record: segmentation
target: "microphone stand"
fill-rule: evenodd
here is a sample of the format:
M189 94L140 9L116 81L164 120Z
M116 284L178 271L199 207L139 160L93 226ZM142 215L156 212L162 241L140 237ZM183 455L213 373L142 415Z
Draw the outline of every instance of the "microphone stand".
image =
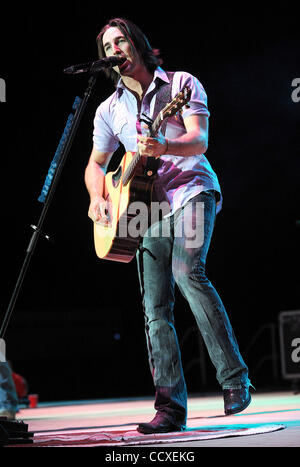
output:
M44 204L40 217L36 226L31 225L34 231L28 245L25 258L22 266L3 321L0 332L0 338L3 339L10 319L17 299L29 264L38 240L41 235L48 240L52 240L42 230L43 223L52 200L61 174L81 119L92 90L97 80L98 73L93 73L90 77L83 99L76 97L72 108L76 110L74 115L72 112L69 116L65 129L50 167L48 173L42 192L38 200Z

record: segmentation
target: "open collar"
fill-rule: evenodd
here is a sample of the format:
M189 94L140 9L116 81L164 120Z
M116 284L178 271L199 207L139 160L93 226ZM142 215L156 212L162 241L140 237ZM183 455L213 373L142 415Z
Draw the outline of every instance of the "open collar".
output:
M157 82L162 81L166 83L170 83L170 81L167 74L161 67L157 67L154 72L153 80L149 87L150 88L152 84L153 83ZM120 98L126 88L121 78L120 78L116 86L116 89L117 97Z

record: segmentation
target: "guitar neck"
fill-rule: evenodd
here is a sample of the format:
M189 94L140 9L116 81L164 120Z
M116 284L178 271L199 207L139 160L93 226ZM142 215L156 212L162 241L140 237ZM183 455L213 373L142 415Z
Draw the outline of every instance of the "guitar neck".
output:
M159 129L162 123L163 119L163 111L159 112L159 113L151 126L150 133L151 137L155 137L156 136Z
M127 168L123 176L123 184L125 187L134 174L137 166L141 158L139 151L137 151L134 156L131 162ZM151 136L151 137L155 137L161 125L163 120L162 115L162 110L157 116L153 123L152 122L151 128L149 132Z

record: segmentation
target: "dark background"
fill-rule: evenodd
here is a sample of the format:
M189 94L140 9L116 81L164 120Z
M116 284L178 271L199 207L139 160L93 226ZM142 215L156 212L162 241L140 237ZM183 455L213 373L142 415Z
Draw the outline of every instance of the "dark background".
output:
M137 23L149 38L152 46L161 49L165 69L187 71L199 77L207 93L210 113L210 143L207 156L218 176L223 190L224 206L218 218L207 265L207 273L223 299L247 364L253 384L259 389L280 387L290 384L282 379L280 369L278 330L278 316L281 311L299 309L299 251L300 229L296 222L300 219L299 174L299 142L300 104L292 101L292 79L300 78L299 55L300 48L298 15L295 10L251 8L245 5L240 9L213 7L200 11L196 5L187 7L170 5L161 13L156 6L109 8L87 1L36 6L20 5L6 9L3 19L0 77L6 80L8 101L0 105L1 122L2 266L1 321L6 310L25 256L32 231L29 224L36 224L43 206L37 200L76 96L82 97L87 85L87 75L67 76L61 70L71 65L97 59L95 37L110 17L124 16ZM94 113L100 102L113 92L112 83L100 74L72 147L44 224L44 231L54 239L55 244L39 239L6 333L7 356L16 372L27 378L30 393L38 393L41 400L151 396L153 392L144 339L143 318L135 260L128 265L99 260L94 252L91 220L87 217L89 199L83 182L84 170L91 151ZM212 366L204 349L205 367L199 365L199 342L194 320L187 304L178 294L175 316L189 393L219 390ZM271 359L271 328L275 333L275 368Z

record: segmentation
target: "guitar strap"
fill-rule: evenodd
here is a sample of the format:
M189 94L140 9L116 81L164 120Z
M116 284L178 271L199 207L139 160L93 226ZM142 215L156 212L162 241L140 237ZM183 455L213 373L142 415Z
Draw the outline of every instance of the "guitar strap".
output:
M169 79L169 83L162 81L159 89L156 94L155 104L152 119L155 120L160 111L171 101L172 91L172 87L174 72L166 72ZM159 158L151 157L147 157L146 164L144 170L144 175L151 177L155 177L159 166ZM167 119L162 122L160 130L164 136L165 134L167 123Z

